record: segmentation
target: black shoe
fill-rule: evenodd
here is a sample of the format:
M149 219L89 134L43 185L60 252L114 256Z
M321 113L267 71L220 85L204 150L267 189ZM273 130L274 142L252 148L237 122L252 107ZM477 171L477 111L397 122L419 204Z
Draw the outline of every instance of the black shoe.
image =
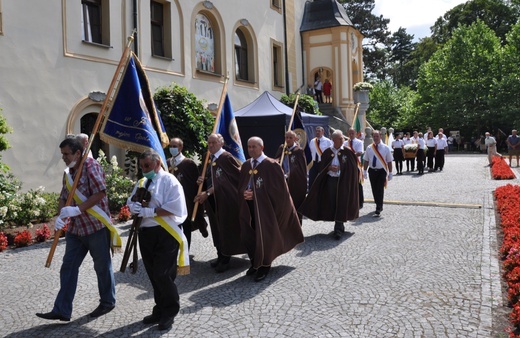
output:
M374 217L380 217L380 211L378 210L376 210L374 214Z
M337 240L341 239L342 235L342 232L338 230L335 230L333 235L336 240Z
M219 264L221 260L220 256L219 258L218 258L210 263L210 265L212 268L216 268Z
M270 265L269 267L260 267L258 270L254 279L255 282L258 282L264 279L268 274L270 269Z
M162 331L163 330L167 330L171 329L174 319L173 317L167 317L165 318L161 318L161 320L159 322L158 329Z
M151 315L145 316L143 319L143 324L152 324L159 323L160 321L160 316L158 315L153 314Z
M221 273L227 271L229 268L229 260L226 264L224 261L222 261L216 266L215 270L217 273Z
M36 317L37 316L44 319L51 320L57 320L70 322L70 318L62 316L62 315L53 312L50 312L46 313L36 313Z
M106 306L100 305L92 312L91 312L89 316L92 318L95 318L106 314L113 310L116 307L114 306Z
M207 229L206 227L204 228L200 228L199 230L203 237L206 238L210 235L209 234Z
M252 266L247 270L246 275L247 276L251 276L257 273L257 269Z

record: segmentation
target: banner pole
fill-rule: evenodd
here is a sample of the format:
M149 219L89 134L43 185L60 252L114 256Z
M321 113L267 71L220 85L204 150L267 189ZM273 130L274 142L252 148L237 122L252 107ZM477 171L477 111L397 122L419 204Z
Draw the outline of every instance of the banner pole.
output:
M293 123L295 114L298 106L298 102L300 97L300 93L298 92L296 97L292 113L289 125L287 131L290 131ZM287 145L287 144L284 136L284 145L282 149L282 153L280 159L280 165L282 166L283 161L285 153L285 149Z
M97 118L91 134L89 138L89 142L86 149L85 149L78 168L71 190L68 195L65 206L69 206L72 201L80 179L82 172L83 165L88 155L94 139L95 134L97 134L107 109L109 103L112 99L114 90L117 89L116 86L119 82L121 75L121 69L128 63L128 59L130 52L130 47L134 40L135 28L132 33L128 38L127 44L117 68L104 101ZM54 239L45 264L45 267L49 268L51 264L59 239L63 232L62 228L55 232Z

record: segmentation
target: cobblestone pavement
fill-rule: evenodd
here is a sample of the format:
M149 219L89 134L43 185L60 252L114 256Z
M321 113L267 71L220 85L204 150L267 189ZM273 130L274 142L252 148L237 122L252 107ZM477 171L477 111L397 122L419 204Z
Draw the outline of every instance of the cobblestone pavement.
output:
M448 155L444 171L419 176L409 173L394 177L385 193L386 204L381 218L373 218L374 204L367 201L357 221L347 223L348 235L338 241L332 238L333 222L313 222L305 219L303 226L305 241L292 251L276 259L268 277L257 284L244 274L249 264L246 256L233 257L230 270L217 275L209 266L209 261L217 257L210 238L204 239L198 232L193 235L191 275L176 278L181 297L181 310L170 332L159 332L156 327L142 324L141 319L150 312L153 305L153 295L141 261L136 275L118 272L122 254L115 255L117 305L114 311L95 320L87 316L98 304L97 284L90 257L86 258L81 270L71 323L45 321L36 317L34 313L50 311L59 286L59 269L64 251L64 241L58 245L51 268L44 267L51 242L0 253L1 308L0 315L0 337L266 337L496 337L505 334L493 331L493 310L502 305L492 192L498 186L519 181L491 181L485 155ZM125 245L129 224L118 225ZM366 200L372 199L370 184L366 182L364 188ZM420 206L409 202L424 202ZM441 202L451 205L434 205Z

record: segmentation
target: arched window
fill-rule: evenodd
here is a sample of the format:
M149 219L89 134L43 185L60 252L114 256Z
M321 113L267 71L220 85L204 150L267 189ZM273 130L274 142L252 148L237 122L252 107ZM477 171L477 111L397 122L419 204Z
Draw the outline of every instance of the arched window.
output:
M245 81L249 80L248 71L248 48L247 41L245 37L243 32L238 28L235 33L235 75L236 79L241 80L245 80Z
M214 29L210 20L203 14L196 14L195 25L195 40L196 62L196 68L199 70L215 73L215 42Z

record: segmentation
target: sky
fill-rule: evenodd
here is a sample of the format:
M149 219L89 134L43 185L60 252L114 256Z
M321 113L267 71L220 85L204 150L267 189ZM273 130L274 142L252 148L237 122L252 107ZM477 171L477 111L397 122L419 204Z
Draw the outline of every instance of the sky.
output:
M460 4L466 2L466 0L375 0L375 7L373 13L378 16L381 15L385 18L390 20L389 28L392 33L397 31L401 27L406 28L406 33L414 35L414 40L417 41L420 39L431 35L430 28L438 18L444 15L447 11Z

